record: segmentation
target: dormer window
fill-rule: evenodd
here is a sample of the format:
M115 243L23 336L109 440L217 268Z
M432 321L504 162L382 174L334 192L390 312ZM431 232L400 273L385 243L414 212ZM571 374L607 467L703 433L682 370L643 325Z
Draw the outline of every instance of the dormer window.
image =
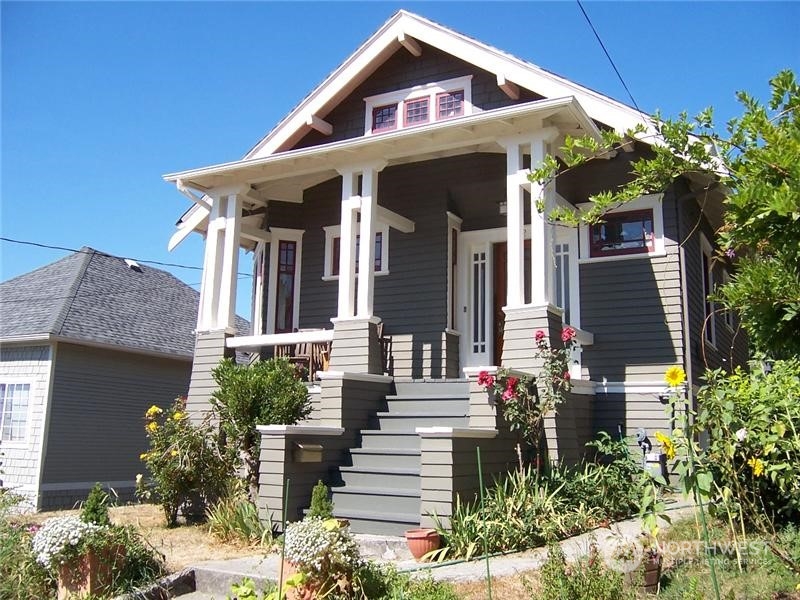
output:
M365 98L367 119L365 130L366 135L374 134L421 125L470 114L476 110L471 103L471 76L459 78L417 86L398 91Z

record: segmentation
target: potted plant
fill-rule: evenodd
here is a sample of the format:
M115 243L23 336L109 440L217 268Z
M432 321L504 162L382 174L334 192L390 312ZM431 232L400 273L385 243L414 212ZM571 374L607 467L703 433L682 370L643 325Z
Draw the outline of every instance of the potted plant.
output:
M420 560L429 553L439 549L441 542L440 536L436 529L428 528L418 528L408 530L404 533L408 547L415 559Z
M74 597L101 594L109 590L113 581L114 571L124 563L124 548L107 535L111 527L84 521L76 516L49 518L36 533L31 542L38 562L58 575L58 600L64 600Z
M641 535L641 541L643 549L642 561L643 583L642 583L644 591L648 593L654 593L658 591L663 559L656 538L648 533L643 532Z
M358 547L350 531L349 525L343 524L337 519L322 519L318 517L308 517L300 521L287 525L283 542L283 565L282 583L297 572L303 575L297 585L287 593L287 600L311 600L318 597L326 597L337 588L342 594L346 594L352 586L353 575L363 564Z

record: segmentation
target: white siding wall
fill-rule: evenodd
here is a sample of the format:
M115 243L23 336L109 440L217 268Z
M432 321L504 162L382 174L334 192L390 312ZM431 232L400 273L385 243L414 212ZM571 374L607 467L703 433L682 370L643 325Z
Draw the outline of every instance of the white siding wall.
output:
M26 435L24 441L14 442L3 442L0 446L0 450L3 454L0 478L5 488L12 488L26 497L31 508L35 508L39 485L45 415L51 370L51 348L48 344L40 346L3 346L0 350L0 383L30 383L30 389Z

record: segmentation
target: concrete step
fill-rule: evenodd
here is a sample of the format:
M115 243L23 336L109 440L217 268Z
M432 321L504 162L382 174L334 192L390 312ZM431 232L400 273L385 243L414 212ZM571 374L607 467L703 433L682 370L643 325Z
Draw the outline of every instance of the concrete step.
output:
M418 464L415 468L402 468L394 466L382 466L366 468L362 466L344 467L339 468L341 479L344 486L360 488L377 488L400 489L419 492L420 488L420 469Z
M397 411L404 412L418 412L423 413L435 411L443 411L452 414L467 414L469 403L468 395L437 395L415 394L413 395L386 395L386 402L387 412L393 412Z
M468 397L469 393L469 381L460 379L398 381L396 378L394 383L396 395L412 395L416 394L433 395L459 395L462 397Z
M420 463L420 451L416 449L384 448L355 448L350 450L350 454L352 466L364 469L368 469L390 465L395 468L410 469L419 469Z
M339 512L345 513L354 511L359 512L369 508L380 507L381 514L390 515L398 514L405 515L416 514L416 520L419 521L420 501L420 489L413 490L394 488L383 488L342 486L331 488L332 499L337 517ZM381 533L377 531L365 531L369 533Z
M437 410L428 413L414 412L378 412L372 424L377 430L389 432L415 432L417 427L447 426L452 427L466 427L467 423L466 412L462 415L455 415L446 411Z
M406 530L419 527L419 517L418 510L414 513L399 513L373 512L361 510L341 510L337 507L334 512L337 517L350 520L351 531L355 533L367 533L377 536L402 536ZM403 552L399 552L394 546L389 551L397 551L399 558L405 558L408 553L407 549Z
M362 430L361 435L361 447L372 449L392 449L415 450L419 451L420 447L420 437L414 432L388 432L377 430Z
M230 592L231 585L240 583L246 576L253 579L257 589L261 590L271 585L277 578L281 563L279 555L271 554L272 555L246 557L230 560L207 561L194 565L196 591L223 600Z

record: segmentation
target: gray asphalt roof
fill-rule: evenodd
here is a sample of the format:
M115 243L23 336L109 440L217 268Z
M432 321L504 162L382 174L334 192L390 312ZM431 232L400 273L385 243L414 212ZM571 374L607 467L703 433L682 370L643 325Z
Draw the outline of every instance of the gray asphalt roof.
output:
M25 336L52 335L71 340L112 345L134 350L164 353L186 357L193 355L199 293L169 273L143 264L138 268L132 268L122 259L85 247L79 251L55 262L0 284L0 340Z

